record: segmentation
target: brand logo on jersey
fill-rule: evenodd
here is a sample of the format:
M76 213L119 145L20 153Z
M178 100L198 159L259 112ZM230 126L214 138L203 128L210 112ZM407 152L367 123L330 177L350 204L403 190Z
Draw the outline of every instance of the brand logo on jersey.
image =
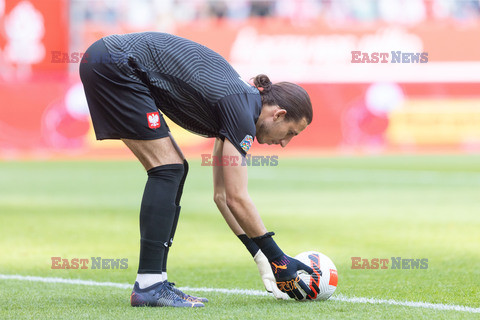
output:
M244 139L241 141L240 145L242 149L246 152L248 152L248 151L252 145L253 141L253 137L249 135L246 135Z
M158 112L150 112L152 113L147 113L147 116L149 128L154 129L159 128L160 126L160 117Z

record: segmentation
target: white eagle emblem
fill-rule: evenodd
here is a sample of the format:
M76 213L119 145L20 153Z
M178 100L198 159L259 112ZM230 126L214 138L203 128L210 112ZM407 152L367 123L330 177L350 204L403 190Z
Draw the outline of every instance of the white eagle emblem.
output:
M147 113L147 116L149 128L154 129L159 128L160 126L160 120L159 113L157 112L153 112L151 113Z

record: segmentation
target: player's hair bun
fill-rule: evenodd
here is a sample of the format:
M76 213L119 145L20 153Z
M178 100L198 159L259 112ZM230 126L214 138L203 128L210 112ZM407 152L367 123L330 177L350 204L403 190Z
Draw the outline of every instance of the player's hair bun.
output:
M261 98L262 106L278 106L287 111L285 118L287 120L299 121L306 118L307 124L311 123L313 116L313 110L309 95L301 86L288 82L278 82L273 85L268 76L264 74L260 74L253 78L252 77L254 86L258 89Z
M259 89L260 93L265 93L270 91L272 87L272 83L266 74L260 74L253 78L253 82L256 88Z

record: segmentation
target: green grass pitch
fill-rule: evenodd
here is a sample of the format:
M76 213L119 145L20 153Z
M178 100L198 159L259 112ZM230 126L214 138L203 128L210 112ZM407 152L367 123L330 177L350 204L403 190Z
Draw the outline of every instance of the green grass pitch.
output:
M479 311L480 304L480 155L429 156L410 156L330 157L306 159L279 158L278 167L249 167L249 191L268 229L276 232L275 240L287 254L294 255L307 250L321 251L330 257L338 268L339 282L334 297L362 297L383 300L407 301L466 306ZM52 161L48 162L0 162L0 274L90 280L100 282L133 283L138 265L139 232L138 213L146 175L136 161ZM190 292L211 299L206 307L194 310L181 310L169 308L131 308L128 301L131 289L0 279L0 318L71 319L79 318L136 319L332 319L479 318L479 313L422 308L382 303L355 303L338 299L319 302L278 301L268 296L256 296L210 292ZM192 160L182 203L182 212L169 263L168 278L179 286L263 290L255 264L241 243L230 231L213 203L211 168ZM128 259L128 268L124 269L77 269L63 270L51 269L51 257ZM389 269L352 269L351 257L382 258L428 259L428 269Z

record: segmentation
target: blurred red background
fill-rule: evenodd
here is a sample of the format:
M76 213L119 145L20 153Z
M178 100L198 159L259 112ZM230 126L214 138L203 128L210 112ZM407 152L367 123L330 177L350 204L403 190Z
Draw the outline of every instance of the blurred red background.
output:
M409 19L390 21L383 16L375 15L359 18L344 8L343 15L332 16L332 1L319 1L322 5L316 14L301 13L286 15L276 5L269 14L257 16L230 17L218 9L204 13L197 3L212 4L204 1L179 1L197 11L197 15L175 19L175 5L166 8L173 13L169 17L164 8L149 2L154 14L147 16L140 11L140 19L133 17L128 2L81 1L51 0L7 0L0 12L0 158L45 157L68 155L100 157L105 155L120 156L127 154L120 142L95 142L78 75L78 58L92 42L107 34L143 31L161 31L173 33L201 43L220 53L236 68L245 81L259 73L266 73L274 81L292 81L300 84L309 92L314 106L314 120L307 130L291 142L287 149L292 155L325 152L429 152L433 151L476 152L480 150L480 16L476 6L466 10L467 18L452 10L439 17L431 12L434 1L423 1L423 15L413 22ZM428 53L428 63L352 63L351 51ZM197 137L172 125L172 132L188 155L209 152L214 141ZM267 148L256 145L252 152L282 152L277 147Z

